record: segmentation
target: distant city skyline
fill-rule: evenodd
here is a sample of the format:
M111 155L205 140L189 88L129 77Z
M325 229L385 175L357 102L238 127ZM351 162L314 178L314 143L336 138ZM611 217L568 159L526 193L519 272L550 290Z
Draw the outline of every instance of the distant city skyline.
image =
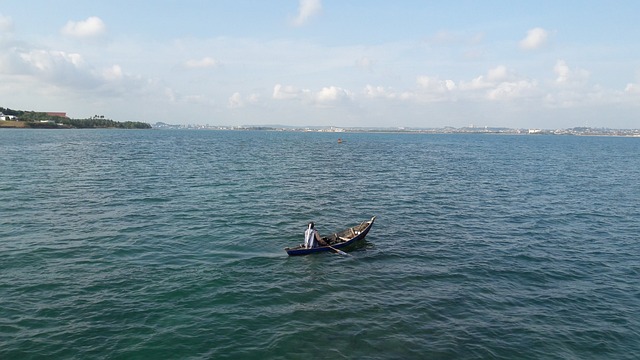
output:
M56 2L7 0L0 2L0 106L19 110L64 111L72 118L86 118L98 113L118 121L166 122L171 124L328 126L345 127L407 127L428 128L464 126L557 129L583 126L623 129L640 128L640 24L637 20L640 2L566 1L509 2L504 0L435 2L383 1L378 0L184 1L61 0Z

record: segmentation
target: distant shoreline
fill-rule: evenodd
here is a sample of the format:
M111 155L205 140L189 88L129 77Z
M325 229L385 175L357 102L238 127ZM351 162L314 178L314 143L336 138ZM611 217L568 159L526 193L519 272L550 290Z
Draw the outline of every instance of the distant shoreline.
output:
M535 129L492 128L488 127L471 127L455 128L451 127L439 128L371 128L357 127L359 128L320 127L268 126L253 125L237 126L188 125L173 125L162 123L157 123L151 127L154 129L165 130L208 130L231 131L271 131L294 132L313 132L334 133L337 135L344 133L391 133L414 134L492 134L515 135L554 135L577 136L607 136L630 137L640 137L640 129L611 129L601 128L579 127L564 129L547 130Z
M266 131L289 132L315 132L340 134L345 133L387 133L410 134L487 134L510 135L554 135L577 136L595 136L640 137L640 129L616 129L581 127L550 130L477 127L469 127L455 128L451 127L437 128L370 128L360 127L356 128L321 127L269 126L224 126L202 125L173 125L162 123L150 124L139 122L119 122L111 121L110 125L102 126L83 126L82 120L74 120L79 122L80 126L76 126L52 122L32 122L5 120L0 120L0 129L121 129L162 130L207 130L230 131Z

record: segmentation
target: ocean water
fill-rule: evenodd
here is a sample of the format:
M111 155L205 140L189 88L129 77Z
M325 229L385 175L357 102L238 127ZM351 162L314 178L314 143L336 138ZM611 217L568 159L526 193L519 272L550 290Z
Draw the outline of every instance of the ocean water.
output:
M638 359L640 349L640 139L608 137L259 132L255 131L0 130L0 359ZM314 221L321 234L329 234L377 215L377 221L365 241L347 256L330 253L303 257L288 257L282 248L301 243L306 222Z

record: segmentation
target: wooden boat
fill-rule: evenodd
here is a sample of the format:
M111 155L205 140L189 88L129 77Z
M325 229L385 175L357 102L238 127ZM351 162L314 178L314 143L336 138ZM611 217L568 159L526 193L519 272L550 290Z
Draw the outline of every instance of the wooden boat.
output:
M290 248L283 249L291 256L303 255L331 251L336 251L339 249L347 247L365 238L372 226L376 218L374 215L371 219L363 222L358 225L348 228L344 230L322 238L329 246L321 246L313 248L305 248L303 244Z

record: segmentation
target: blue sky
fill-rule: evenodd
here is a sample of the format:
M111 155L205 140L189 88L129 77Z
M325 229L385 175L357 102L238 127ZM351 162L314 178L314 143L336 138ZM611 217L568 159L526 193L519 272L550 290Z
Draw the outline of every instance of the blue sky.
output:
M277 124L303 126L461 127L470 125L521 128L563 128L581 126L640 129L640 21L640 1L446 1L320 0L225 1L187 0L124 1L120 0L0 0L0 107L40 111L66 111L71 117L82 118L98 114L120 121L128 120L182 124L241 125Z

